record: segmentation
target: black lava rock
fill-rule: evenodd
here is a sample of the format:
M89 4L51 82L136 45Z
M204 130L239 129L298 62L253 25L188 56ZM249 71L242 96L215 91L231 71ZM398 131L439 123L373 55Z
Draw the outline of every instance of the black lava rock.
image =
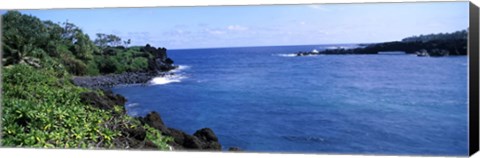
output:
M209 128L204 128L197 131L192 135L190 135L180 130L172 128L168 128L163 122L160 116L157 112L150 112L148 115L140 120L145 123L158 130L162 132L162 135L173 137L174 141L169 144L177 150L187 149L192 150L221 150L221 146L215 133Z

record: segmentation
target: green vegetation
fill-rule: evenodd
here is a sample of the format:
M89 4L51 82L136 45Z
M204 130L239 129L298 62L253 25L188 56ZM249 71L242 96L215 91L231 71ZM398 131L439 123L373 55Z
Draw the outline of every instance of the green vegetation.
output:
M467 40L468 38L468 34L467 30L461 30L459 31L458 31L450 33L440 33L436 34L422 35L409 37L402 39L402 42L422 42L439 41L443 41L462 40Z
M301 52L297 53L297 56L313 55L324 54L377 54L383 51L402 51L408 54L421 54L423 53L433 57L448 56L463 55L467 55L467 50L468 32L467 30L455 31L457 32L425 35L415 36L405 38L400 41L387 42L370 44L362 44L364 47L349 49L329 49L322 51L318 53L306 52Z
M120 73L128 71L144 71L148 66L149 54L141 52L139 47L124 48L120 47L109 47L113 44L117 45L120 38L113 35L105 36L116 40L112 43L108 40L100 46L93 44L88 35L83 33L81 29L73 24L67 22L62 25L47 21L42 21L35 17L22 14L16 11L9 11L3 15L3 39L2 44L3 48L2 73L3 80L2 91L2 137L1 142L3 146L11 147L82 148L128 148L128 135L123 131L140 128L145 129L147 139L152 142L160 149L168 149L167 143L172 138L162 136L158 130L154 130L147 125L142 125L139 120L124 114L123 105L118 105L111 111L100 109L81 102L80 96L82 92L93 91L76 86L71 83L72 76L105 74L110 73ZM94 91L99 94L104 94L100 91ZM131 44L129 40L124 44Z
M5 66L23 63L37 67L49 66L45 62L46 58L52 58L64 66L69 73L77 76L90 75L90 76L102 74L141 71L145 70L148 66L148 59L153 57L147 53L140 51L140 47L125 47L132 43L130 39L122 42L121 38L115 35L99 33L94 41L77 26L69 22L65 22L61 24L48 21L44 21L32 16L22 14L16 11L9 11L3 15L3 39L2 43L3 47L3 57L2 64Z

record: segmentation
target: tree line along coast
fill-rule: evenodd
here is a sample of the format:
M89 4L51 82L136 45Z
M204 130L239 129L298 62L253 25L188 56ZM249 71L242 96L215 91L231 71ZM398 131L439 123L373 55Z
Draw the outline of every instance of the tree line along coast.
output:
M370 44L360 44L358 48L345 49L345 48L327 49L322 51L298 52L294 54L297 56L322 55L331 55L354 54L378 54L382 52L391 52L398 51L403 52L406 54L414 54L421 57L428 56L434 57L449 56L467 55L467 50L468 34L467 30L463 30L450 33L442 33L425 35L415 36L405 38L400 41L387 42Z

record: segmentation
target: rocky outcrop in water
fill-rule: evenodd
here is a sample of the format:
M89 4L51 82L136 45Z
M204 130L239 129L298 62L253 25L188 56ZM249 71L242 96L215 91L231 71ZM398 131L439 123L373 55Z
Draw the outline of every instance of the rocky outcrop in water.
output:
M145 52L151 56L148 60L148 69L144 71L134 72L126 72L119 74L109 74L98 76L81 76L75 77L71 80L75 85L88 88L97 89L103 89L111 87L116 85L129 84L141 84L146 83L153 78L156 77L168 75L173 75L173 73L168 73L168 71L178 68L173 64L174 62L172 59L168 58L165 48L159 48L151 47L148 43L145 47L141 48L141 52Z
M154 71L159 72L167 71L177 68L173 65L174 61L167 57L166 48L160 47L159 48L151 47L148 43L146 46L140 49L140 51L148 53L152 55L153 57L154 58L150 58L148 62L148 68L150 71Z
M184 149L193 150L221 150L221 146L215 133L209 128L203 128L196 131L192 136L186 133L177 129L167 127L162 120L160 116L157 112L150 112L147 116L140 119L145 123L158 130L162 132L162 135L173 137L174 141L170 145L177 150L186 150Z

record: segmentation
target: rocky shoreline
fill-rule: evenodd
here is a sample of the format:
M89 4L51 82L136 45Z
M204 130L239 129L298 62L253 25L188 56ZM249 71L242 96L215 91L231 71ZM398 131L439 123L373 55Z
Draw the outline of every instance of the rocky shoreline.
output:
M143 124L146 124L160 131L163 136L167 136L173 138L173 141L168 142L172 150L222 150L222 148L215 133L209 128L203 128L198 130L192 135L186 133L180 130L174 128L170 128L166 126L157 112L153 111L146 115L148 116L135 118ZM118 94L114 94L112 91L106 90L102 90L103 95L95 92L82 92L80 98L81 102L103 110L110 111L113 117L121 117L121 115L127 115L125 108L126 98ZM156 145L150 140L146 139L146 130L142 127L135 127L121 126L117 129L121 131L123 136L116 140L115 143L117 147L121 147L137 149L157 149ZM114 109L119 106L122 107L120 111Z
M168 75L174 75L173 73L167 72L156 72L150 71L152 72L127 72L120 74L111 74L100 76L81 76L75 77L71 80L75 85L87 88L94 89L106 89L119 85L144 84L148 83L152 78L156 77L160 77Z
M126 72L119 74L106 74L98 76L77 76L72 79L72 81L75 85L87 88L96 89L107 89L114 86L118 85L139 84L144 84L151 80L151 79L155 77L159 77L167 75L172 75L174 74L168 71L178 68L174 63L172 59L168 58L165 48L158 48L152 47L148 44L139 51L147 53L151 57L148 62L148 66L146 70L142 71L134 72ZM108 47L105 51L109 51Z
M126 98L118 94L114 94L110 89L111 87L119 85L140 84L148 83L152 78L167 75L173 75L173 73L168 71L178 68L173 64L173 60L169 59L166 54L166 49L162 48L157 49L148 45L141 50L149 52L155 57L152 61L149 61L149 69L144 72L127 72L120 74L109 74L101 76L93 76L75 77L71 80L75 85L91 89L100 89L104 95L101 95L95 92L86 92L81 94L81 101L94 107L110 111L112 111L113 115L127 115L125 108ZM136 117L142 124L146 124L158 130L165 136L173 138L173 141L168 143L172 150L208 150L221 151L222 147L217 137L211 128L203 128L198 130L193 134L188 134L180 130L174 128L170 128L165 125L158 112L152 111L144 117ZM125 136L118 144L129 144L128 148L145 149L156 149L155 145L151 141L146 139L146 129L139 127L141 128L124 128L120 129ZM117 113L113 112L115 106L122 106L122 113ZM228 151L240 151L239 147L231 147Z

